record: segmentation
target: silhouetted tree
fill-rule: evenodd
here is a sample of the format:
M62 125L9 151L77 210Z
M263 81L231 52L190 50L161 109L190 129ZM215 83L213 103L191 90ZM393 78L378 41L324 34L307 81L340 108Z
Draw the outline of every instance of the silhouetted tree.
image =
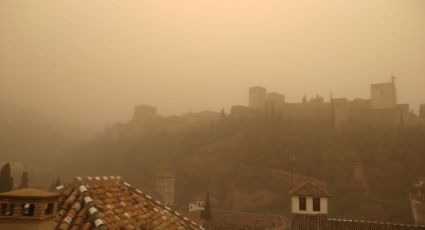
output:
M9 191L13 189L13 177L11 177L11 168L9 162L2 167L0 174L0 192L5 192Z
M207 221L212 220L211 210L210 203L209 193L207 193L207 195L205 203L204 210L201 211L200 216L202 219Z
M28 172L24 171L22 173L21 180L19 188L28 188L29 186Z

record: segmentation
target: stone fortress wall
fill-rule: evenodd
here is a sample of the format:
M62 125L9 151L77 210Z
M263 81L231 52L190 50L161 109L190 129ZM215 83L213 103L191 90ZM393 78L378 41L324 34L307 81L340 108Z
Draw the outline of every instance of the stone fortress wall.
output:
M375 127L394 128L408 126L425 125L425 104L421 105L419 111L419 116L411 111L408 104L397 104L396 84L394 78L389 82L376 84L372 84L370 89L371 95L371 99L359 99L349 100L345 98L331 98L326 102L323 97L317 96L309 100L304 97L302 101L298 103L289 103L285 101L285 96L274 92L267 94L266 88L259 86L249 88L249 105L246 109L242 106L234 106L232 109L232 116L239 116L254 112L272 113L277 114L283 118L288 124L300 122L321 124L325 125L328 124L332 125L337 129L344 129L356 127Z

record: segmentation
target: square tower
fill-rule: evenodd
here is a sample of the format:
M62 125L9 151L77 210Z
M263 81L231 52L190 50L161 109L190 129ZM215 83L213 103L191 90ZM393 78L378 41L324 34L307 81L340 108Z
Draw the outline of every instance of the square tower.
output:
M397 102L396 88L394 80L390 82L385 83L373 84L371 86L371 109L389 109L396 108Z
M266 102L267 91L266 88L259 86L256 86L249 88L249 108L252 109L258 110L263 109Z
M166 205L171 205L171 206L175 204L175 184L176 176L173 174L168 172L164 172L157 175L156 180L156 190L160 195L162 199L162 202Z
M153 120L157 115L157 108L152 106L146 105L139 105L134 108L134 114L133 121L146 121Z

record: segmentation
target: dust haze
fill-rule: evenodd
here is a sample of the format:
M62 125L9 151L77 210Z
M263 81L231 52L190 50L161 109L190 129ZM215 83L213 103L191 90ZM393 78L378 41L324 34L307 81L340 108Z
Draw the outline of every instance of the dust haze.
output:
M100 229L311 230L371 229L392 230L425 230L425 0L16 0L0 0L0 229Z
M300 102L303 96L314 97L318 94L328 98L331 91L336 97L359 98L369 98L368 84L390 80L390 75L396 75L397 79L399 102L410 104L416 112L420 103L425 101L425 2L421 0L327 1L251 1L234 0L196 1L192 0L178 1L113 1L109 0L75 1L44 0L40 1L4 0L0 3L0 98L2 103L22 107L55 119L78 125L90 130L99 130L118 121L126 121L132 116L134 104L148 104L157 106L160 114L168 115L207 110L220 111L223 107L228 112L231 105L248 103L246 96L248 86L260 85L285 94L287 101Z

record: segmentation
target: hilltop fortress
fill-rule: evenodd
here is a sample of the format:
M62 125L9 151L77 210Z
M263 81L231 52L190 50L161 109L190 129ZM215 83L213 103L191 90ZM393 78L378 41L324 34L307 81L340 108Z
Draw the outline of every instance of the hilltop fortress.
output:
M340 130L356 127L373 127L394 128L408 126L425 125L425 104L420 105L419 116L411 111L408 104L398 104L396 86L394 78L389 82L376 84L372 84L370 88L371 99L359 99L349 100L345 98L335 98L331 97L329 101L325 101L324 97L318 96L309 100L304 96L301 102L297 103L285 102L285 95L274 92L267 93L267 89L260 86L256 86L249 88L249 106L232 106L231 113L233 117L246 116L254 112L267 115L273 114L280 117L289 124L300 122L311 124L326 124L331 125Z
M242 105L231 106L230 120L261 118L278 118L283 126L289 126L298 124L333 127L338 130L345 130L355 128L397 128L421 125L425 125L425 104L420 105L419 115L411 111L408 104L398 104L397 99L396 81L392 80L388 82L370 85L370 99L359 99L349 100L345 98L331 98L326 101L323 97L317 96L308 100L305 95L300 102L286 102L284 93L268 92L266 88L259 86L249 88L248 106ZM142 135L165 132L173 132L191 127L207 126L227 115L219 112L207 111L188 113L178 116L158 116L156 107L145 105L137 105L134 110L134 117L128 123L118 123L105 130L107 135L115 139L119 137L129 138Z

